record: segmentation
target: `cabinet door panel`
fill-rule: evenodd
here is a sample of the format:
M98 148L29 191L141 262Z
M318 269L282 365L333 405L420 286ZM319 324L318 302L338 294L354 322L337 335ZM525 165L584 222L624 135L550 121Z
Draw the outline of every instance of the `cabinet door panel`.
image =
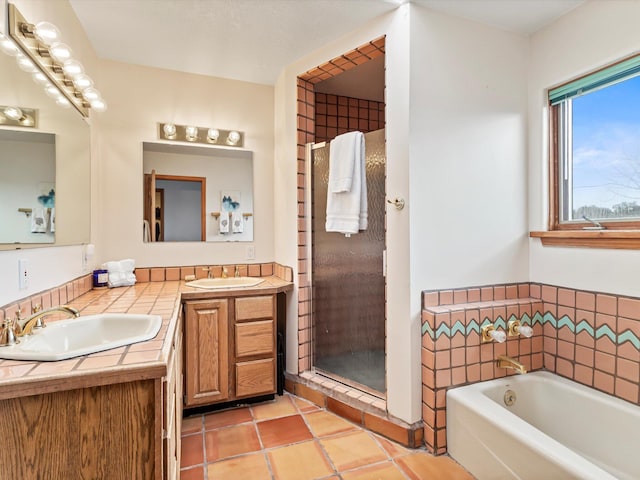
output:
M227 300L214 300L203 302L186 302L186 320L185 324L186 352L186 402L187 406L199 405L227 399L229 395L228 374L228 309Z
M256 355L273 355L275 338L274 331L274 324L273 320L267 320L265 321L258 321L235 324L235 331L236 357L244 357Z
M275 391L275 363L273 358L253 361L236 363L236 396L239 397L272 393Z

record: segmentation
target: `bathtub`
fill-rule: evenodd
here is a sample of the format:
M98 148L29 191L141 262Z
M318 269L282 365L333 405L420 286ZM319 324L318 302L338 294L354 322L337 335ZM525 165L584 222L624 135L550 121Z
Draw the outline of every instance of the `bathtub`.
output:
M449 390L446 395L447 441L448 453L478 479L529 479L534 480L579 479L583 480L640 479L640 407L547 372L533 372L479 383ZM511 398L515 399L511 407L504 403Z

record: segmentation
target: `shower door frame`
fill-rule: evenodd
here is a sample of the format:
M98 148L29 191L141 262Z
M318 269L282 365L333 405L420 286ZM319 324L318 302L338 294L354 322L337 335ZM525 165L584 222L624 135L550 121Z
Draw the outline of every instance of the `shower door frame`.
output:
M305 145L305 196L305 223L307 246L306 264L307 278L309 288L308 299L310 303L311 329L311 359L310 372L316 374L363 392L369 395L386 401L386 392L381 392L368 386L341 376L332 372L329 372L315 366L315 320L313 270L313 176L313 150L329 146L329 142L310 142ZM385 391L387 386L386 334L387 314L386 291L387 286L386 277L386 217L385 220L385 244L383 252L383 270L385 297L384 307L385 339L384 343L385 361L384 377L385 381Z

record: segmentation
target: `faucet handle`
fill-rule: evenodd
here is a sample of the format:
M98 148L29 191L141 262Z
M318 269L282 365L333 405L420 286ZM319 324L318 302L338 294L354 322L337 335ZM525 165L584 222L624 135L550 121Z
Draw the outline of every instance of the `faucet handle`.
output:
M0 331L0 346L9 346L14 345L21 342L17 338L16 333L14 327L19 324L10 318L6 318Z
M42 310L42 305L38 303L32 307L32 314L38 313L38 312Z

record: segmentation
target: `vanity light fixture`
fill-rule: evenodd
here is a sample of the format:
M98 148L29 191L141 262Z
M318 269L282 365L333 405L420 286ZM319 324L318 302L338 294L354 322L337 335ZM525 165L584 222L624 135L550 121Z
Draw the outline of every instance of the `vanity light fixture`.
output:
M159 123L158 133L160 139L167 140L186 141L192 143L196 143L229 147L242 148L244 145L244 133L236 130L222 130L214 128L197 127L192 125L178 125L171 123Z
M106 111L106 103L102 98L100 94L93 86L93 82L85 73L82 64L72 57L72 49L67 45L61 42L61 34L56 26L48 22L41 22L34 25L28 22L13 4L9 4L9 33L10 39L0 33L0 49L10 55L17 56L18 63L24 62L23 57L35 64L42 71L33 73L34 81L45 87L46 93L56 100L57 105L66 106L73 105L83 116L88 117L90 107L96 111ZM25 62L24 70L29 71L29 64Z
M9 126L31 127L36 128L37 111L36 109L13 106L0 106L0 125Z

